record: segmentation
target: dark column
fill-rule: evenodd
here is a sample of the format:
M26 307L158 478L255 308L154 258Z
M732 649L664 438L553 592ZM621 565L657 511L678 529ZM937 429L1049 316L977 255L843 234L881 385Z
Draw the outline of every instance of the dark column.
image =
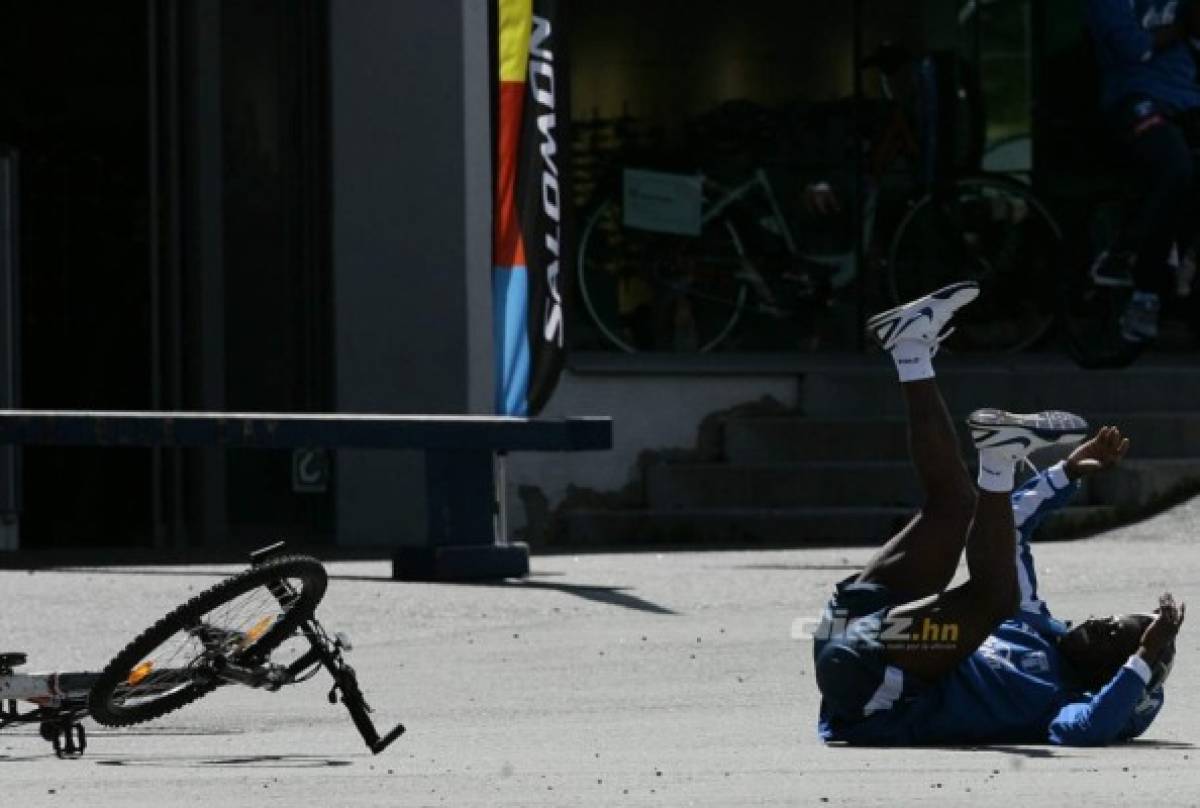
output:
M433 413L484 413L490 405L490 136L487 4L468 0L418 4L379 0L330 0L330 29L334 282L337 409L342 412ZM344 451L337 458L338 539L341 544L427 544L432 525L425 523L425 470L420 455Z
M188 62L189 86L184 114L190 134L188 159L191 169L186 238L188 266L186 327L191 356L184 407L212 411L226 410L226 350L223 204L224 180L222 78L222 3L202 3L188 6L186 53ZM191 522L199 535L192 537L194 543L219 544L227 541L226 474L226 449L214 448L189 452L188 477L192 489Z

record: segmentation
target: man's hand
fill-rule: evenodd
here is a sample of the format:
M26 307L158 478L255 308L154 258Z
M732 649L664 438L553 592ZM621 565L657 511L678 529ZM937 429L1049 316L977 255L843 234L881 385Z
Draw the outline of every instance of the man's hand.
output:
M1160 598L1157 614L1154 620L1147 628L1141 637L1138 655L1150 665L1157 661L1162 652L1176 637L1184 621L1186 610L1186 604L1176 604L1171 593L1164 593Z
M1067 459L1065 470L1069 479L1076 480L1112 466L1119 462L1128 450L1130 443L1128 439L1124 438L1117 427L1105 426L1093 437L1076 448Z

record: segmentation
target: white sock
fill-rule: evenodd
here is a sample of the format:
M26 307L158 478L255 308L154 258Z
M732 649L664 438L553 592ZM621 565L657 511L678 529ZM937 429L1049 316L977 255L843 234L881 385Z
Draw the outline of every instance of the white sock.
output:
M932 358L930 349L927 343L915 340L901 340L892 347L890 354L896 366L901 383L929 379L935 376L932 365Z
M979 451L980 466L979 464L978 486L982 491L997 493L1007 493L1012 491L1014 486L1016 461L1012 458L1012 449L983 449Z

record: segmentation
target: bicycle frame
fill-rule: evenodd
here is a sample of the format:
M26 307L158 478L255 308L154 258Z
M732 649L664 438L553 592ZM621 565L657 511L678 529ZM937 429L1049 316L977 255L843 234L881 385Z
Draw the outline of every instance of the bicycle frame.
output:
M728 189L702 175L700 180L722 192L721 198L714 202L701 215L702 223L708 223L719 216L732 205L750 195L756 187L761 189L773 215L778 223L780 234L790 255L797 255L796 242L765 171L759 167L748 179L732 189ZM737 245L740 253L745 254L739 239Z
M98 673L46 673L18 674L0 664L0 701L22 701L53 704L78 698L85 702ZM0 716L0 729L4 726L4 719Z
M760 167L746 180L731 188L727 188L701 175L702 181L719 191L720 197L701 212L701 221L706 224L720 216L733 205L752 195L756 189L761 192L778 227L778 233L790 255L801 256L806 259L835 269L831 282L834 289L845 287L858 273L858 255L853 248L845 252L825 253L805 253L800 250L765 170ZM863 250L869 249L873 233L879 193L873 182L867 189L863 213ZM745 247L735 228L729 228L738 252L743 260L748 260ZM760 289L756 289L760 296L769 297Z

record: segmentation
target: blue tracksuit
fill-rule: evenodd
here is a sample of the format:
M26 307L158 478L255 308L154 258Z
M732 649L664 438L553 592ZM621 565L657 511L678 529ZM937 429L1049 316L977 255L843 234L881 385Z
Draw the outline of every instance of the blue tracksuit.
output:
M1088 22L1096 48L1096 58L1101 80L1101 105L1107 109L1120 100L1136 96L1148 97L1162 104L1169 113L1200 107L1200 89L1196 82L1196 64L1186 43L1179 42L1156 53L1151 29L1173 23L1180 5L1179 0L1088 0L1087 9Z
M1054 639L1067 628L1053 617L1038 592L1029 538L1046 514L1065 504L1076 490L1060 464L1033 478L1012 495L1018 533L1017 560L1022 599L1019 613L1001 624L980 648L943 679L932 685L917 682L889 665L862 716L849 721L823 706L818 730L823 739L865 744L904 745L927 743L1012 742L1050 742L1067 745L1097 745L1141 735L1161 709L1163 699L1161 686L1149 695L1140 673L1125 667L1097 694L1074 691Z

